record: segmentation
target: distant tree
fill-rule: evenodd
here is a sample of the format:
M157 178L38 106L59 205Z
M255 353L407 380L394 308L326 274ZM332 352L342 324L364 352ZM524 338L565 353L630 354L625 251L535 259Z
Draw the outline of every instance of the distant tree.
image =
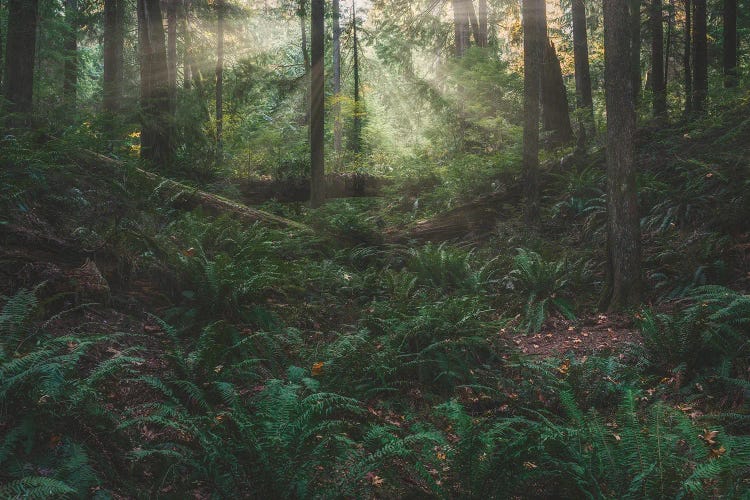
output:
M524 37L524 110L523 153L523 177L522 181L525 200L524 217L527 224L536 225L539 220L539 145L540 96L546 38L546 9L545 0L522 0L522 21Z
M603 304L609 310L618 310L637 305L641 298L641 245L635 169L635 140L636 118L632 87L632 70L627 63L632 47L628 41L629 31L627 24L621 21L628 17L628 4L620 0L604 0L605 85L607 120L607 145L606 152L608 187L607 191L608 225L607 251L608 255L608 285Z
M75 108L77 94L78 80L78 37L79 25L78 0L65 0L64 7L66 26L66 31L64 37L64 49L65 55L63 74L63 97L66 105L72 108Z
M354 104L353 131L351 139L351 150L355 153L360 153L361 149L362 133L362 118L363 112L361 98L361 73L359 52L360 53L356 10L356 6L354 0L352 1L352 13L353 46Z
M161 166L170 165L173 159L174 149L173 119L171 114L169 81L163 20L159 0L137 0L137 9L141 78L141 157Z
M121 105L123 78L124 50L124 23L123 11L124 0L104 0L104 27L103 54L104 58L103 87L103 107L106 112L113 114L119 111Z
M467 4L465 0L452 0L452 4L454 17L455 49L455 53L457 57L462 57L469 46L470 42L470 25L469 14L467 8Z
M28 115L32 110L33 103L34 71L36 50L37 18L38 4L37 0L8 0L8 21L5 66L5 76L4 95L10 105L10 112Z
M323 205L326 196L325 189L325 167L324 144L325 127L324 108L325 100L324 41L325 37L324 0L312 0L311 7L311 83L310 138L311 160L311 194L310 203L313 208L317 208Z
M574 50L575 72L577 107L580 109L586 109L587 114L593 112L593 104L588 42L586 9L584 0L572 0L572 12L573 28Z
M694 24L693 33L694 58L693 94L692 105L693 111L700 114L704 112L708 93L708 51L707 28L707 5L706 0L694 0L694 11L693 20Z
M738 13L737 4L737 0L724 0L723 13L723 55L724 77L724 87L731 88L736 86L738 82L738 51L737 18Z
M181 28L183 36L183 51L182 55L183 59L183 88L188 91L192 89L192 65L190 59L191 42L190 29L190 0L182 0L181 19Z
M336 157L336 161L339 162L341 157L343 146L343 125L341 113L341 32L340 16L341 14L340 5L340 0L332 0L332 19L333 25L332 29L333 33L332 41L333 59L332 63L333 69L333 83L334 105L333 115L334 129L334 149Z
M489 11L488 7L487 0L479 0L478 5L477 13L479 20L479 36L477 40L477 45L480 47L487 47L489 39L488 32L488 19Z
M667 111L666 98L666 88L664 64L664 40L663 17L663 7L662 0L651 0L650 13L650 23L652 39L652 48L651 55L652 69L650 77L651 86L653 94L653 104L652 102L654 116L658 119L662 119L666 118Z
M169 84L171 104L174 112L176 102L177 90L177 69L178 65L177 50L177 0L166 0L167 22L167 56L169 76Z
M571 124L568 99L560 62L555 47L545 34L546 43L544 51L542 77L542 101L543 129L548 135L549 146L557 146L570 143L574 136Z
M685 21L684 26L683 66L685 101L684 112L687 117L692 114L693 90L692 57L692 0L683 0Z
M217 162L223 162L223 127L224 123L223 102L223 85L224 63L224 23L225 9L223 0L216 1L217 17L217 43L216 84L215 104L216 110L216 146Z

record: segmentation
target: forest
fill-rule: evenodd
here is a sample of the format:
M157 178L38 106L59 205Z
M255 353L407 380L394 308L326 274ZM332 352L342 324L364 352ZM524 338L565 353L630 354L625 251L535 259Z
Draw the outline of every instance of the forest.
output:
M165 498L750 499L750 0L0 0L0 499Z

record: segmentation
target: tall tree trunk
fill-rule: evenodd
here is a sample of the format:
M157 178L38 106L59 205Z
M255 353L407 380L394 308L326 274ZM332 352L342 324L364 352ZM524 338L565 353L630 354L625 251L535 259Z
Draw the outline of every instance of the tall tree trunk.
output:
M325 164L324 147L325 119L324 114L325 84L324 41L325 37L324 0L312 0L311 9L311 103L310 117L311 177L311 190L310 203L312 208L317 208L325 204Z
M693 110L697 113L703 113L705 109L708 92L708 64L707 41L707 9L706 0L694 0L694 28L693 32L694 58L693 102Z
M3 30L4 26L0 23L0 95L4 95L4 89L3 85L4 81L4 63L5 53L3 44L4 40L4 35ZM4 9L4 4L0 3L0 17Z
M5 64L5 80L4 95L9 103L9 111L16 113L27 115L31 113L33 104L34 72L36 53L38 0L8 0L8 21ZM17 123L23 123L23 119Z
M543 63L542 86L542 102L543 128L545 132L549 133L549 145L553 147L570 143L574 136L571 124L567 93L562 73L560 62L553 44L547 37L546 42Z
M637 202L635 163L635 140L636 116L632 88L632 70L626 62L632 47L628 41L630 34L626 24L621 21L628 17L628 4L620 0L604 0L605 78L607 121L607 147L606 151L608 180L608 238L607 242L608 256L608 292L603 303L610 310L619 310L639 304L641 296L641 251L639 217Z
M354 93L354 109L353 126L352 151L356 154L361 153L362 117L363 113L360 90L361 81L359 52L358 29L355 2L353 0L352 4L353 18L353 41L354 47L353 51Z
M738 13L737 6L737 0L724 0L723 17L723 55L724 77L724 87L729 88L737 86L738 80L738 49L737 26L737 17Z
M304 110L303 125L308 125L310 120L310 71L311 67L310 56L308 49L307 31L306 22L306 0L298 0L298 9L297 13L299 18L301 34L301 49L303 58L304 72L304 89L303 106Z
M120 110L122 97L124 53L124 27L123 6L124 0L105 0L104 7L104 44L103 48L104 62L103 85L103 107L106 113L115 114Z
M174 151L173 132L174 123L171 113L169 82L164 27L159 0L138 0L137 6L141 76L141 157L160 166L166 166L172 163Z
M170 97L173 113L176 105L177 91L177 69L178 65L177 52L177 0L166 0L167 18L167 58L168 64Z
M224 59L224 4L223 0L218 0L216 5L217 9L217 51L216 74L216 94L215 98L216 114L216 148L217 160L220 164L223 160L223 81Z
M477 13L479 20L479 38L477 42L479 46L484 48L488 46L488 14L489 12L488 7L487 0L479 0L478 5Z
M468 13L466 9L466 4L464 0L452 0L453 11L454 15L455 49L456 57L462 57L469 46L470 26Z
M78 80L78 27L79 23L78 18L78 0L65 0L65 11L66 31L64 41L65 60L63 74L63 95L65 103L70 109L75 109Z
M652 69L650 77L653 95L653 108L654 116L658 119L662 119L666 118L667 111L666 106L666 91L664 75L664 42L663 19L663 7L662 0L651 0L650 16L650 20L652 39Z
M334 103L333 117L334 125L334 148L337 164L341 161L341 157L343 148L343 125L341 113L341 46L340 42L341 36L340 13L340 0L332 0L333 36L333 81Z
M182 0L182 15L181 19L183 38L183 87L186 91L190 91L192 87L192 65L190 59L191 41L189 16L190 14L190 0Z
M539 223L539 141L540 97L546 37L546 9L545 0L522 0L522 18L524 38L524 111L523 150L523 173L522 178L525 201L524 210L524 217L527 224L534 226Z
M668 89L670 70L670 63L672 56L672 52L674 29L676 18L676 7L675 0L669 0L669 11L667 21L668 25L667 30L667 35L665 51L664 76L664 85L665 89Z
M641 46L642 42L641 23L641 10L642 0L629 0L630 4L630 10L628 19L630 19L630 45L631 49L629 53L631 72L631 83L634 102L638 104L642 83L641 60Z
M685 13L684 40L683 66L684 84L685 106L684 111L686 116L690 116L693 111L692 103L693 93L692 82L693 84L692 63L692 0L683 0Z
M480 40L482 39L480 24L473 4L473 0L463 0L464 2L465 9L467 13L469 21L476 45L481 46Z
M593 113L593 104L591 80L590 67L588 49L587 22L586 12L584 0L572 0L573 35L574 41L575 77L576 85L577 107L581 109L588 109L588 113Z

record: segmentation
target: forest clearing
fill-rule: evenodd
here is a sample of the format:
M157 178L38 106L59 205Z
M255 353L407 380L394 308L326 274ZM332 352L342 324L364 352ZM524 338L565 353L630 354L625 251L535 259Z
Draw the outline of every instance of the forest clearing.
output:
M750 498L750 1L744 0L372 0L0 0L0 499L418 498L497 499Z

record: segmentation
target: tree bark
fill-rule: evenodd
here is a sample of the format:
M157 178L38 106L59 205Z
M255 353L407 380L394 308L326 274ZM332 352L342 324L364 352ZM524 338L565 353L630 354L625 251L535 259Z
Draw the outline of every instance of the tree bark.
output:
M573 132L571 124L567 93L562 73L560 62L553 44L550 39L546 38L543 66L542 85L542 110L544 131L549 134L548 141L549 145L554 147L570 143L573 139Z
M707 9L706 0L694 0L694 28L693 32L694 60L693 99L693 111L700 114L705 111L706 102L708 94L708 63L707 40Z
M64 48L65 56L63 82L63 97L66 105L72 110L75 108L77 93L78 77L78 31L79 27L78 14L78 0L65 0L65 10L66 32L64 38Z
M488 47L489 36L488 27L488 15L489 11L488 7L487 0L479 0L478 5L477 13L479 20L479 38L477 42L478 46L484 48Z
M637 200L635 166L635 139L636 117L632 86L632 70L626 62L632 47L628 42L629 34L627 25L621 21L628 17L628 4L619 0L604 0L605 80L607 123L607 148L606 152L608 184L608 238L607 242L608 258L608 290L604 302L608 310L614 311L638 305L641 298L641 249L639 219Z
M5 64L5 80L4 95L9 103L9 111L23 115L31 114L33 103L34 71L36 55L37 20L38 0L8 0L8 21ZM28 116L22 118L18 123L25 121Z
M652 69L650 78L652 86L653 98L653 112L655 117L660 120L666 118L667 111L666 98L666 91L664 73L664 41L663 18L663 7L662 0L651 0L650 16L650 20L652 39Z
M141 73L141 157L158 165L166 166L172 163L174 151L173 132L174 123L171 113L169 84L164 27L159 0L138 0L137 7Z
M537 225L539 221L539 141L540 97L546 36L546 6L544 0L522 0L522 18L524 39L524 107L523 156L523 172L522 179L525 202L524 207L524 217L527 224L533 226Z
M737 17L738 13L737 6L737 0L724 0L723 17L723 55L724 77L724 84L725 88L732 88L737 86L738 80L738 48L737 25Z
M630 23L630 46L629 57L631 69L631 83L633 99L636 104L638 103L642 84L641 59L641 46L642 42L641 23L641 10L642 0L630 0L630 11L629 15Z
M470 26L468 13L466 9L466 5L464 0L452 0L453 11L454 15L455 49L455 53L458 58L462 57L469 46Z
M176 105L177 91L177 69L178 65L177 50L177 0L166 0L167 18L167 52L168 70L170 97L173 113Z
M692 67L692 4L691 0L683 0L684 6L685 21L684 32L685 36L684 41L683 66L685 104L684 111L686 116L690 116L693 110L692 105L693 90L692 87L693 80Z
M106 113L114 114L118 112L121 106L123 77L124 30L123 23L123 0L105 0L104 9L104 39L103 48L104 62L103 85L103 107Z
M217 163L223 162L223 82L224 60L224 4L223 0L219 0L216 4L217 12L217 51L216 74L216 93L215 97L216 117L216 145Z
M325 172L324 139L325 130L324 101L325 74L324 65L324 39L325 35L324 12L324 0L312 0L311 9L311 63L312 67L311 76L310 142L311 152L311 190L310 203L312 208L317 208L325 204Z
M341 46L340 42L341 36L340 13L340 0L332 0L333 34L332 45L333 43L333 82L334 104L333 114L334 128L334 149L337 163L341 162L341 158L343 147L343 125L341 113Z

